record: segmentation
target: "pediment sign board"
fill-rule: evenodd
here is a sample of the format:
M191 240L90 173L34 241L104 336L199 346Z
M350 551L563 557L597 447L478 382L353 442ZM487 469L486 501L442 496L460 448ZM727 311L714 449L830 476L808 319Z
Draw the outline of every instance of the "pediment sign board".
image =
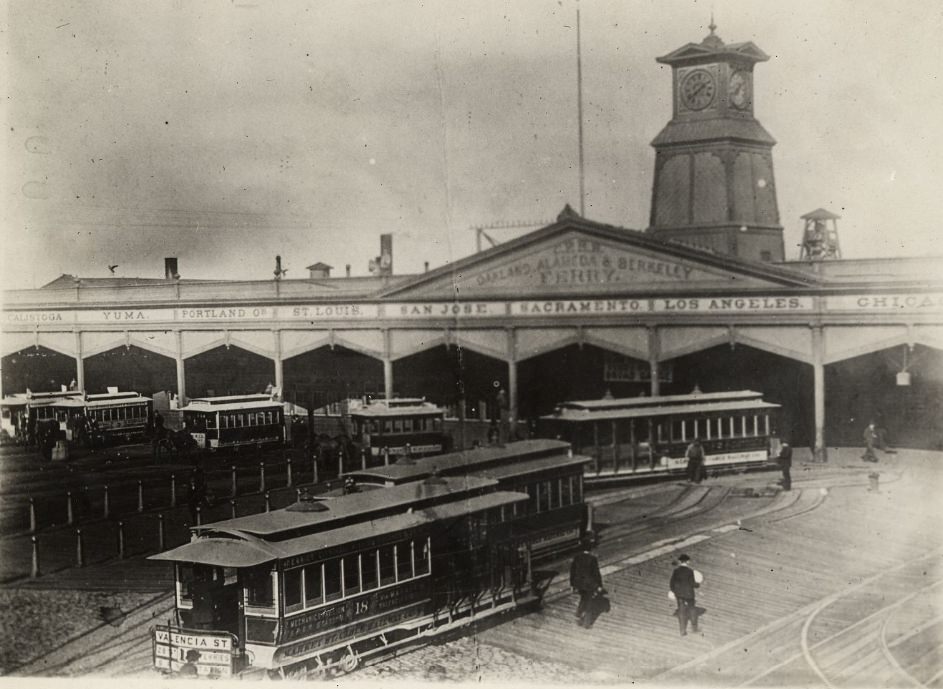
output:
M456 291L463 296L503 295L519 291L534 293L565 292L569 293L638 290L690 284L699 288L712 283L722 286L775 286L775 282L700 263L695 260L621 243L617 240L595 236L572 230L508 253L457 266L454 274L442 276L398 293L396 297L411 296L454 298Z

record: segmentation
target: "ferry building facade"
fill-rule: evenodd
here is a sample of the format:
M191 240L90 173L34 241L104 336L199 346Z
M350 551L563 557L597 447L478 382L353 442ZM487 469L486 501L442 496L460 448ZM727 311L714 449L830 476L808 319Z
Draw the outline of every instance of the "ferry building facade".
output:
M821 455L827 444L861 444L861 431L871 419L885 427L892 444L939 448L943 442L943 291L939 258L843 260L815 251L802 261L786 261L771 152L775 142L753 115L753 68L768 57L753 43L727 44L712 34L658 59L672 68L673 118L653 142L656 154L650 225L644 232L603 224L564 209L552 225L420 275L392 275L389 260L375 276L332 278L320 263L307 280L211 281L180 279L170 263L163 279L87 279L63 276L44 288L4 292L2 354L3 393L48 389L72 382L89 391L115 385L147 394L168 389L180 397L258 391L271 383L304 407L364 394L422 395L476 417L490 416L499 389L506 390L511 418L527 422L563 400L752 388L784 406L779 432L797 445L813 446Z

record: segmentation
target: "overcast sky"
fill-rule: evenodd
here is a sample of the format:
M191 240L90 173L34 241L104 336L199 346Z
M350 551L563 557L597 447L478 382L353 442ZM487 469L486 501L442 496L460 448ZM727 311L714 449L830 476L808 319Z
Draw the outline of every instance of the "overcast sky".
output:
M395 272L413 272L466 256L474 250L473 226L512 221L552 221L566 202L578 208L575 1L321 0L309 3L268 0L91 0L87 2L20 0L10 3L3 27L7 153L3 169L3 287L37 287L63 273L106 277L111 263L119 275L161 277L163 256L178 256L183 278L268 278L280 253L292 279L306 276L305 266L318 260L365 275L383 232L393 232ZM843 252L847 258L937 253L943 209L943 2L872 0L582 0L587 218L636 229L647 226L654 156L649 143L671 116L670 70L654 58L706 36L712 8L721 38L728 42L753 41L772 58L755 69L755 114L779 143L772 151L788 259L797 257L801 214L820 206L838 213Z

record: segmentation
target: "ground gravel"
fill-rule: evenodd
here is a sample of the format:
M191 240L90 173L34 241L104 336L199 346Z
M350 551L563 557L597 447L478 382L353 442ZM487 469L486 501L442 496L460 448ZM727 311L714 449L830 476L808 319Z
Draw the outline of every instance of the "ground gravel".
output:
M0 588L0 610L4 611L0 619L0 674L5 674L78 636L104 624L101 615L101 607L117 608L126 613L154 598L155 593L125 592L104 592L69 590L45 590L25 588Z

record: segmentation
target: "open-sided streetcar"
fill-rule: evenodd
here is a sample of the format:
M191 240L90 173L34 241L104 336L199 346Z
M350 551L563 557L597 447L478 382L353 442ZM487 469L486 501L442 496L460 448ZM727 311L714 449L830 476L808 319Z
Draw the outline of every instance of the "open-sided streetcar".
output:
M553 575L532 571L529 549L514 538L514 515L529 503L528 493L502 490L496 479L465 475L433 476L386 488L346 494L327 500L314 500L302 495L297 503L285 509L193 527L191 542L151 558L174 562L176 574L175 621L153 630L154 663L161 671L178 672L189 657L200 674L220 676L261 671L291 675L337 669L352 671L364 658L393 652L398 648L540 600Z
M538 425L538 435L570 441L576 451L590 455L593 461L586 465L585 476L588 481L598 481L684 472L687 462L685 454L688 445L697 437L703 445L706 470L742 469L764 465L779 447L775 433L775 414L780 405L763 401L761 393L745 390L727 392L566 402L558 405L554 413L540 418Z
M358 407L351 407L349 412L354 442L365 456L368 465L382 463L384 457L405 455L408 451L410 455L418 457L443 453L451 449L451 439L443 430L444 409L420 398L397 398L393 399L377 399Z
M232 449L244 446L257 446L280 445L285 441L285 429L283 405L269 394L246 395L194 398L182 409L185 427L200 448L212 450Z
M587 528L586 506L583 497L583 467L592 459L586 456L574 456L569 443L545 439L535 439L447 454L349 472L344 475L354 480L357 490L376 486L391 487L436 476L451 476L466 475L497 480L500 489L528 494L528 502L509 507L512 538L522 547L528 548L535 560L559 554L578 545Z

